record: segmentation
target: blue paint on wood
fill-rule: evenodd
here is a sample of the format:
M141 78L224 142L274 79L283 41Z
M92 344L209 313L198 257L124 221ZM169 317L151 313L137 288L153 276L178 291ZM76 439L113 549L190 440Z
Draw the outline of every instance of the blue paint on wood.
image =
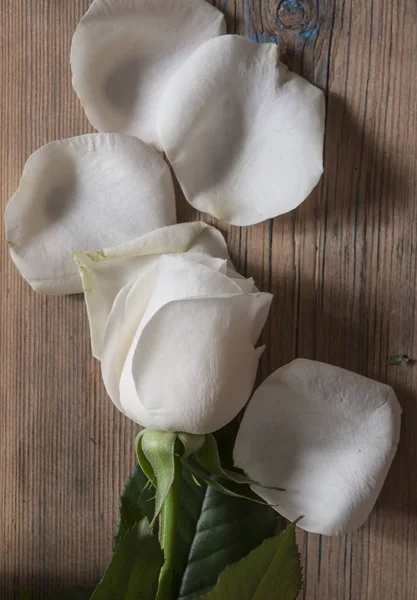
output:
M277 43L277 35L272 35L268 36L265 32L261 31L256 31L255 26L253 21L251 0L247 0L247 5L250 23L249 26L249 30L247 34L250 40L257 43Z
M271 43L278 44L280 41L280 35L270 35L268 36L264 33L262 34L265 42L267 43Z
M253 33L249 35L250 39L258 43L276 43L279 38L279 36L273 35L269 36L264 33L266 32L258 32L254 31Z
M365 90L364 109L362 128L358 178L356 186L355 217L354 237L353 248L354 264L357 264L358 247L360 236L360 219L361 189L362 179L364 174L362 168L365 149L365 133L368 110L368 101L372 62L369 61L366 86ZM355 268L353 279L353 296L354 300L352 305L351 314L349 365L351 369L354 356L355 323L356 311L355 301L357 289L357 273ZM371 30L369 42L369 56L372 56L372 44L373 38ZM374 14L374 0L372 0L371 7L371 22L373 28Z
M242 268L242 234L243 230L241 226L239 229L239 269L241 272Z
M274 226L274 220L270 218L269 227L269 248L268 265L269 269L268 276L268 289L270 293L272 290L272 283L273 261L273 248Z
M284 1L280 4L280 8L286 9L290 12L296 12L300 10L301 10L305 12L304 3L300 0L282 0Z
M248 250L249 246L248 237L248 229L250 228L246 228L245 250L244 269L244 273L245 277L247 277L248 269Z
M322 551L322 539L323 539L322 535L320 535L319 540L318 559L318 579L320 579L321 569Z
M298 33L299 37L305 41L311 40L317 38L320 32L320 25L318 22L313 28L307 29Z
M316 18L315 22L307 22L307 13L303 0L283 0L279 6L279 10L284 10L289 14L298 14L303 17L298 24L285 26L280 19L279 11L276 18L276 24L281 32L287 30L297 31L298 37L305 41L314 40L319 36L321 27L327 20L330 15L329 12L329 5L327 8L327 15L323 22L319 22L317 18ZM317 10L317 15L321 15L320 0L319 0Z
M305 24L306 16L306 12L304 4L301 0L283 0L279 5L278 12L276 18L276 23L280 28L285 29L296 29L303 26ZM292 15L296 16L301 17L299 23L295 25L290 25L286 26L281 20L285 14L285 12L287 17ZM283 13L282 17L280 17L280 11L284 12Z
M348 540L349 542L348 534L345 535L344 554L344 576L346 576L347 557L348 551Z
M257 43L272 43L279 44L282 36L282 31L289 30L297 31L298 37L305 41L314 40L319 36L322 23L317 21L313 24L306 24L306 12L304 4L302 0L283 0L278 7L285 10L289 13L303 13L303 20L298 25L290 26L286 26L281 23L278 13L276 18L276 22L279 32L268 35L263 31L256 31L252 16L252 4L251 0L246 0L250 23L249 30L247 34L250 40ZM225 7L227 4L228 0L225 0Z

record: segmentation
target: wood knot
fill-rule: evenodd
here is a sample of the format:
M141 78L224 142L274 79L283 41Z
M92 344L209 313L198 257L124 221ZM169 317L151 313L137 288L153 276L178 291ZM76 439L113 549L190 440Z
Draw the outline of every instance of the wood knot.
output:
M299 27L305 23L306 11L303 2L300 0L283 0L280 4L278 10L278 19L281 25L286 28L295 28Z

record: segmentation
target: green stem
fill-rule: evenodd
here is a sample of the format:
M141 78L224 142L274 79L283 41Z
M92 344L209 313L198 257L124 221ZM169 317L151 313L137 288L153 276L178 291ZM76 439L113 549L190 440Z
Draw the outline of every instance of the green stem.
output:
M161 511L159 518L159 534L161 546L164 551L164 563L160 572L157 595L155 600L172 600L172 580L174 569L174 561L179 515L179 505L181 478L181 464L179 456L174 455L175 467L174 476L174 480Z

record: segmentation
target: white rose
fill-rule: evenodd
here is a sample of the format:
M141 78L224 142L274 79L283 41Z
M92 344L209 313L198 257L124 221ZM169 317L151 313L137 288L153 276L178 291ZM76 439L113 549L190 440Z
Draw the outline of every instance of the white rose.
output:
M239 277L229 260L224 240L219 232L203 223L188 223L162 228L125 245L95 253L80 253L75 256L80 265L90 322L93 352L101 361L103 380L113 403L129 418L147 428L203 434L217 430L234 418L250 398L263 348L255 346L268 314L272 295L256 291L253 280Z

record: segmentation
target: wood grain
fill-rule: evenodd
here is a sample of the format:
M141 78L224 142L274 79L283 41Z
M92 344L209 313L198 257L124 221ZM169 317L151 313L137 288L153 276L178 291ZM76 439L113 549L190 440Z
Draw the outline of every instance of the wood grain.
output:
M417 5L415 0L283 0L222 0L214 3L227 15L229 31L244 34L259 42L272 41L280 44L283 61L326 91L327 107L324 177L316 190L296 212L250 228L219 227L225 233L236 265L276 298L263 338L269 349L261 365L260 378L296 356L319 359L345 367L395 386L404 411L403 430L399 452L373 514L362 529L344 538L327 538L299 533L305 576L304 600L405 600L417 598L417 367L387 367L388 355L403 352L416 357L417 147ZM94 584L109 559L120 490L134 462L134 426L115 410L104 392L97 363L91 358L85 309L81 297L51 298L34 294L11 263L1 227L0 350L1 354L0 411L0 599L14 599L19 585L33 591L35 596L74 584ZM16 187L27 156L44 142L91 131L71 89L68 56L72 31L90 3L86 0L2 0L0 8L0 184L2 209ZM196 215L182 200L179 209L182 220L196 219Z

